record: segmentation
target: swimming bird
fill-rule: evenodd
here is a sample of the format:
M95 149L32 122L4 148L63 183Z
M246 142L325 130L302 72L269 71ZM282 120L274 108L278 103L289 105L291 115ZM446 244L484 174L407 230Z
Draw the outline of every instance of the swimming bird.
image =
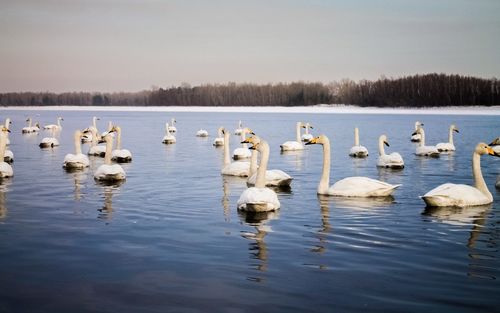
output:
M11 119L10 118L6 118L5 123L4 125L0 125L0 127L5 127L8 131L9 129L9 132L5 133L6 135L6 145L10 145L9 133L10 133L10 126L12 123Z
M237 135L241 135L242 130L243 130L242 122L243 121L239 120L238 127L239 128L235 129L234 134Z
M384 145L390 146L389 145L387 138L388 137L384 134L379 137L379 157L377 161L377 167L391 168L396 169L400 169L404 168L404 162L402 157L399 153L395 152L392 153L388 155L385 152Z
M112 161L114 161L118 163L127 163L132 161L132 156L131 152L127 149L122 149L121 142L121 133L122 131L120 126L114 125L112 128L112 132L115 132L116 136L116 147L112 152Z
M0 178L5 178L12 177L13 175L13 170L11 166L7 163L3 161L5 156L6 146L6 141L7 137L6 133L11 132L4 125L1 129L0 134Z
M111 159L112 150L113 146L113 138L112 134L115 130L111 130L111 131L103 133L101 140L106 143L106 150L104 159L104 163L98 168L94 174L94 179L98 181L107 182L115 182L125 180L126 176L125 172L122 167L118 164L112 164Z
M320 144L323 146L323 168L321 178L318 186L317 193L323 195L346 197L384 197L389 196L401 185L394 185L366 177L348 177L338 181L330 187L329 185L330 169L330 142L327 136L321 135L314 138L305 145Z
M82 169L89 166L90 163L88 157L82 153L81 144L81 139L84 134L81 130L76 130L74 136L75 154L67 154L64 159L63 168L68 169Z
M105 157L105 151L106 147L102 145L98 145L100 138L99 134L98 134L96 129L92 127L89 128L85 129L83 132L84 134L89 133L91 134L90 139L91 137L91 141L89 149L87 154L91 156Z
M455 132L459 133L459 131L453 123L449 128L449 141L446 143L438 143L436 146L439 152L443 152L454 151L456 150L455 147L453 140L453 132Z
M62 130L62 127L60 122L64 120L63 119L62 117L58 117L57 120L57 124L49 124L44 126L44 129L47 130L55 130L57 131Z
M488 204L493 202L493 197L489 190L484 180L481 170L480 159L482 155L488 154L494 156L500 157L500 154L495 152L488 144L480 142L482 143L477 144L472 155L472 169L474 182L474 186L472 186L461 184L445 183L427 192L422 198L427 206L454 206L459 207L474 206Z
M309 133L309 129L313 129L313 126L309 123L307 122L304 124L305 132L301 137L302 142L306 142L310 141L313 137L313 135Z
M222 132L224 136L224 164L221 173L224 175L247 177L249 173L250 162L246 161L239 161L231 162L230 155L229 150L230 152L230 143L229 141L230 133L223 129Z
M254 134L252 130L247 127L245 129L244 127L240 133L240 134L242 146L235 149L234 148L233 155L233 159L236 160L248 159L250 158L252 154L250 150L248 148L246 143L244 143L247 134Z
M4 154L3 161L8 163L12 163L14 160L14 156L13 152L6 147L4 151ZM3 133L8 140L8 136L10 132L10 131L7 127L1 126L0 127L0 131Z
M490 144L490 145L495 152L500 153L500 137L497 137L497 138L493 140Z
M37 128L37 125L33 126L32 125L32 121L31 117L28 117L26 120L27 124L28 125L22 128L22 133L24 134L31 133L39 131L39 125Z
M92 142L92 133L88 132L84 134L83 135L81 141L83 143L87 143ZM88 127L90 128L94 128L96 131L96 133L99 133L97 127L97 120L101 120L98 117L94 116L93 115L92 121L92 125Z
M223 146L224 144L224 138L222 132L223 127L219 127L217 133L218 133L218 137L215 138L213 144L213 146L219 147L217 146Z
M52 133L52 137L43 137L39 145L40 148L52 148L58 146L59 146L59 141L53 136L55 136L54 133L56 130L56 129L54 128L50 129Z
M254 144L250 149L255 149L261 153L261 160L257 174L255 186L246 189L241 195L237 203L238 210L253 212L263 212L276 210L280 208L280 203L276 193L271 189L266 187L266 181L265 177L269 158L269 146L266 141L261 139L258 143Z
M305 125L301 122L297 122L296 125L296 140L294 141L287 141L280 145L281 151L290 151L303 150L304 148L303 144L301 142L301 127L305 129Z
M411 141L414 142L420 142L421 138L421 135L415 132L417 131L419 127L424 126L424 124L418 121L416 121L415 124L415 131L411 136Z
M165 135L162 140L162 143L167 144L175 144L176 142L176 138L172 133L171 135L170 130L169 123L166 123L165 126Z
M416 148L416 152L414 153L418 156L440 157L440 153L438 150L435 146L426 146L425 143L425 132L423 128L421 127L420 126L414 134L420 134L421 139L420 140L419 144Z
M196 136L199 137L208 137L208 131L203 129L201 129L197 131Z
M290 186L293 179L290 175L281 170L275 169L270 170L266 170L265 175L265 186L272 187L278 187ZM254 149L252 153L250 164L250 168L249 177L247 180L247 186L253 186L256 184L258 167L257 164L257 158L258 152ZM249 143L255 146L261 141L260 137L255 135L251 137L245 139L244 143Z
M175 126L176 120L175 118L171 118L171 124L169 126L169 132L171 133L175 133L177 130Z
M350 149L349 156L354 157L360 158L364 158L368 156L368 152L367 148L361 145L360 146L359 135L359 129L355 126L354 133L355 135L354 146Z

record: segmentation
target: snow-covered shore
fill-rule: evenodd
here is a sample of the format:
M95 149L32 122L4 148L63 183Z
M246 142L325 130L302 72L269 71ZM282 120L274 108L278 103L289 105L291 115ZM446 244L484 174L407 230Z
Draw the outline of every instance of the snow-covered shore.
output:
M149 112L227 112L276 113L314 113L337 114L412 114L453 115L500 115L500 106L486 107L451 107L409 108L388 108L362 107L347 105L318 105L316 106L286 107L186 107L172 106L168 107L162 106L135 107L125 106L113 106L109 107L89 106L45 106L19 107L15 106L7 107L1 107L0 110L19 110L42 111L126 111Z

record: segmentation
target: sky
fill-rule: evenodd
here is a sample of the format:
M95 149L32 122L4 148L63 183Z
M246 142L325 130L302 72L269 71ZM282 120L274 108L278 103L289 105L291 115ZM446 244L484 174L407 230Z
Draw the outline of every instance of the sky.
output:
M347 78L357 81L363 79L375 80L382 76L395 77L433 72L476 76L485 78L500 77L500 0L256 0L252 1L224 0L0 0L0 92L41 91L61 92L78 91L122 92L148 90L152 88L177 86L186 83L193 85L234 82L243 83L270 83L300 81L327 83Z

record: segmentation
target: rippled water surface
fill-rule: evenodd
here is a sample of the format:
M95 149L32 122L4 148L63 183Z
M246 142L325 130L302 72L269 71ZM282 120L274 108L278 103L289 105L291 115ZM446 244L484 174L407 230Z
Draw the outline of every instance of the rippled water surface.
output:
M483 175L494 197L493 205L478 208L427 210L419 196L443 182L471 183L471 152L476 143L500 136L500 121L493 116L283 114L240 113L96 112L4 111L1 118L9 117L13 120L10 149L15 153L14 177L0 185L0 312L384 312L498 312L500 287L500 192L493 186L500 169L500 158L482 156ZM239 213L236 208L237 199L246 187L244 179L221 177L223 149L211 146L219 125L234 131L240 119L269 142L271 149L269 167L282 169L294 177L291 191L278 193L282 208L276 213L251 216ZM133 162L123 166L127 174L127 181L118 186L102 186L93 181L93 172L103 161L99 158L91 158L91 167L83 172L67 173L62 168L63 156L73 151L73 131L89 126L93 115L99 116L98 126L102 131L110 120L122 127L122 145L133 153ZM299 120L308 121L314 125L313 133L329 135L332 145L331 183L346 176L360 175L404 185L394 193L394 201L360 201L318 197L316 191L321 171L322 151L320 146L308 146L304 152L280 154L279 144L295 138L295 122ZM428 144L447 141L449 123L456 123L461 132L454 137L458 151L435 160L416 157L409 137L416 119L424 121ZM46 134L21 135L28 114L45 124L54 122L61 113L64 118L59 147L42 151L37 145ZM400 152L407 164L403 171L377 170L377 136L386 132L391 145L386 152ZM362 144L371 152L366 160L352 159L347 154L353 144L353 126L359 126ZM177 145L163 145L164 124L174 116L177 120ZM209 130L210 138L194 137L200 127ZM231 151L240 140L232 135Z

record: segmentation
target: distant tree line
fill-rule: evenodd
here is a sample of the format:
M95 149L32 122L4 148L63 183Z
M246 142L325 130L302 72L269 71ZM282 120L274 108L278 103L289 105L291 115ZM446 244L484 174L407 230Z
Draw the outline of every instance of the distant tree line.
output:
M328 84L303 82L268 84L263 85L230 83L226 84L211 84L192 87L186 83L176 87L162 88L132 93L91 93L87 92L55 93L45 92L41 93L29 92L0 94L0 106L64 106L68 105L81 106L307 106L319 104L350 104L362 106L393 107L469 106L485 106L500 105L500 83L496 78L486 79L467 76L436 74L428 74L394 78L381 78L375 81L362 80L358 82L346 79Z

